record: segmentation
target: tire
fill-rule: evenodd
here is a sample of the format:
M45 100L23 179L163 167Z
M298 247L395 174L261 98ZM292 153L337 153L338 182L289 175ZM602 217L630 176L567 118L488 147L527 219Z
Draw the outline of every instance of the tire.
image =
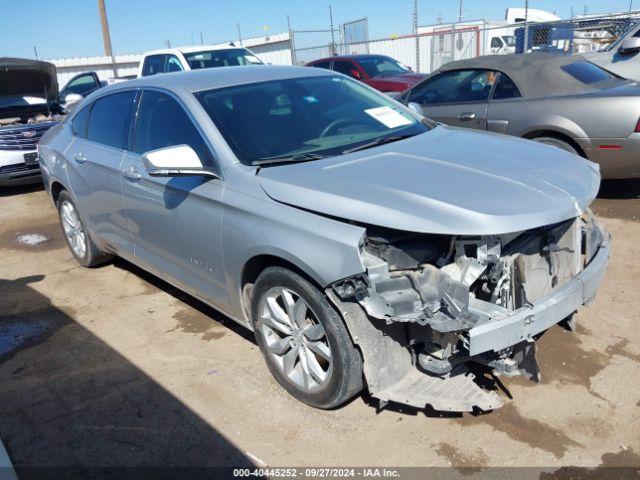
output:
M575 155L579 155L578 151L571 145L567 142L553 137L539 137L533 139L534 141L545 144L553 146L559 148Z
M311 406L322 409L330 409L341 405L361 391L363 387L362 359L353 344L343 321L321 291L301 276L285 268L269 267L260 274L253 289L251 310L255 336L260 349L270 371L278 383L295 398Z
M85 225L73 200L66 190L60 193L57 203L58 212L61 226L65 240L69 249L78 262L85 267L95 267L104 264L113 258L113 255L108 254L99 250L90 235ZM84 243L84 248L80 248L80 243Z

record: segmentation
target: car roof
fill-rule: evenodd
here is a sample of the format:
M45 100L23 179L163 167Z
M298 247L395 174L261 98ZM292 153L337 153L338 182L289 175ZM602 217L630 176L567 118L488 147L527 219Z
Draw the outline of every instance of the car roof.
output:
M324 61L328 61L345 59L350 60L356 60L364 58L379 57L386 57L391 58L387 55L379 54L354 54L350 55L342 55L330 57L323 58L312 61L308 63L314 63Z
M168 90L180 90L190 92L195 92L244 84L256 83L265 81L318 76L338 75L323 69L315 69L303 67L287 66L253 65L251 66L240 66L220 67L179 72L157 74L111 85L103 88L101 92L112 92L133 87L138 88L151 87L164 88Z
M246 48L242 46L237 46L230 44L223 45L201 45L193 46L175 47L155 50L143 53L146 56L151 55L166 54L187 53L200 52L214 50L244 49L246 50Z
M586 58L580 55L561 55L549 53L528 53L530 54L506 55L495 55L451 62L438 69L436 73L456 70L477 69L484 69L500 71L510 77L517 85L523 97L537 97L566 95L601 89L601 82L586 84L580 81L562 69L562 67L578 62L589 62Z

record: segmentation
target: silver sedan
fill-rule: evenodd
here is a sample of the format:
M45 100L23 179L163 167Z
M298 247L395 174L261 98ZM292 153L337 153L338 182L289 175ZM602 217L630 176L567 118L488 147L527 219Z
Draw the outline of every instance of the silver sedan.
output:
M64 122L50 131L40 143L39 154L45 185L57 206L68 246L80 264L92 268L118 255L191 294L253 330L268 367L277 381L297 399L319 408L336 407L366 388L383 403L391 401L449 411L491 410L503 404L494 391L481 389L467 367L472 363L502 374L539 378L534 339L546 329L570 317L576 309L593 298L609 261L609 239L587 209L597 192L600 179L596 165L559 149L512 138L436 125L367 86L338 74L316 69L267 66L263 68L235 67L159 75L106 87L88 96Z

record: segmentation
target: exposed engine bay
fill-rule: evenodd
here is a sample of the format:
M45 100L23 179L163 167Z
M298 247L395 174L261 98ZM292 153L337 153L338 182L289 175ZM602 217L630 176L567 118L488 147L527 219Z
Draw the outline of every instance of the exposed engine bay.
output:
M571 302L566 302L559 307L547 308L545 302L557 302L553 295L569 285L591 261L605 239L591 212L587 211L581 217L527 231L491 236L457 236L416 234L369 227L360 248L366 274L344 280L333 285L333 291L343 305L357 302L384 336L391 337L409 351L413 370L418 370L433 384L429 386L412 371L405 373L412 377L394 398L394 382L387 377L387 392L377 396L383 401L393 400L425 389L416 406L425 400L440 409L463 410L497 408L502 402L494 395L482 399L458 380L458 395L469 395L469 402L433 398L428 391L439 387L432 379L450 379L460 375L469 376L465 364L472 362L489 367L495 375L522 375L537 381L541 377L535 355L535 339L552 325L572 315L577 305L554 317ZM363 341L360 337L356 341L364 351ZM377 355L381 354L381 345L376 345ZM400 402L411 403L408 398L400 398ZM588 300L580 295L580 305Z

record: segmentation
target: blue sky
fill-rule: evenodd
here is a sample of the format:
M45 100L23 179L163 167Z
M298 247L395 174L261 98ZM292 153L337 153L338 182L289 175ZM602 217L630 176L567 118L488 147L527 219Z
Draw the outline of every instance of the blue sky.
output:
M114 53L136 53L161 47L168 38L173 46L191 44L193 37L198 43L201 30L206 44L237 39L236 21L240 23L243 37L263 35L267 26L270 33L286 31L286 17L289 13L294 29L329 29L328 5L332 5L336 25L355 18L368 17L370 38L381 38L396 34L405 34L411 32L413 0L172 0L106 0ZM33 45L38 49L39 58L103 55L103 49L97 0L0 0L0 56L34 57ZM572 4L576 12L581 12L586 4L590 13L624 11L629 9L630 0L530 0L530 7L554 12L562 17L569 17ZM463 0L463 18L503 19L506 7L524 6L524 0ZM419 23L423 25L435 23L440 14L445 22L458 16L458 0L419 0ZM634 0L634 8L640 9L640 0Z

